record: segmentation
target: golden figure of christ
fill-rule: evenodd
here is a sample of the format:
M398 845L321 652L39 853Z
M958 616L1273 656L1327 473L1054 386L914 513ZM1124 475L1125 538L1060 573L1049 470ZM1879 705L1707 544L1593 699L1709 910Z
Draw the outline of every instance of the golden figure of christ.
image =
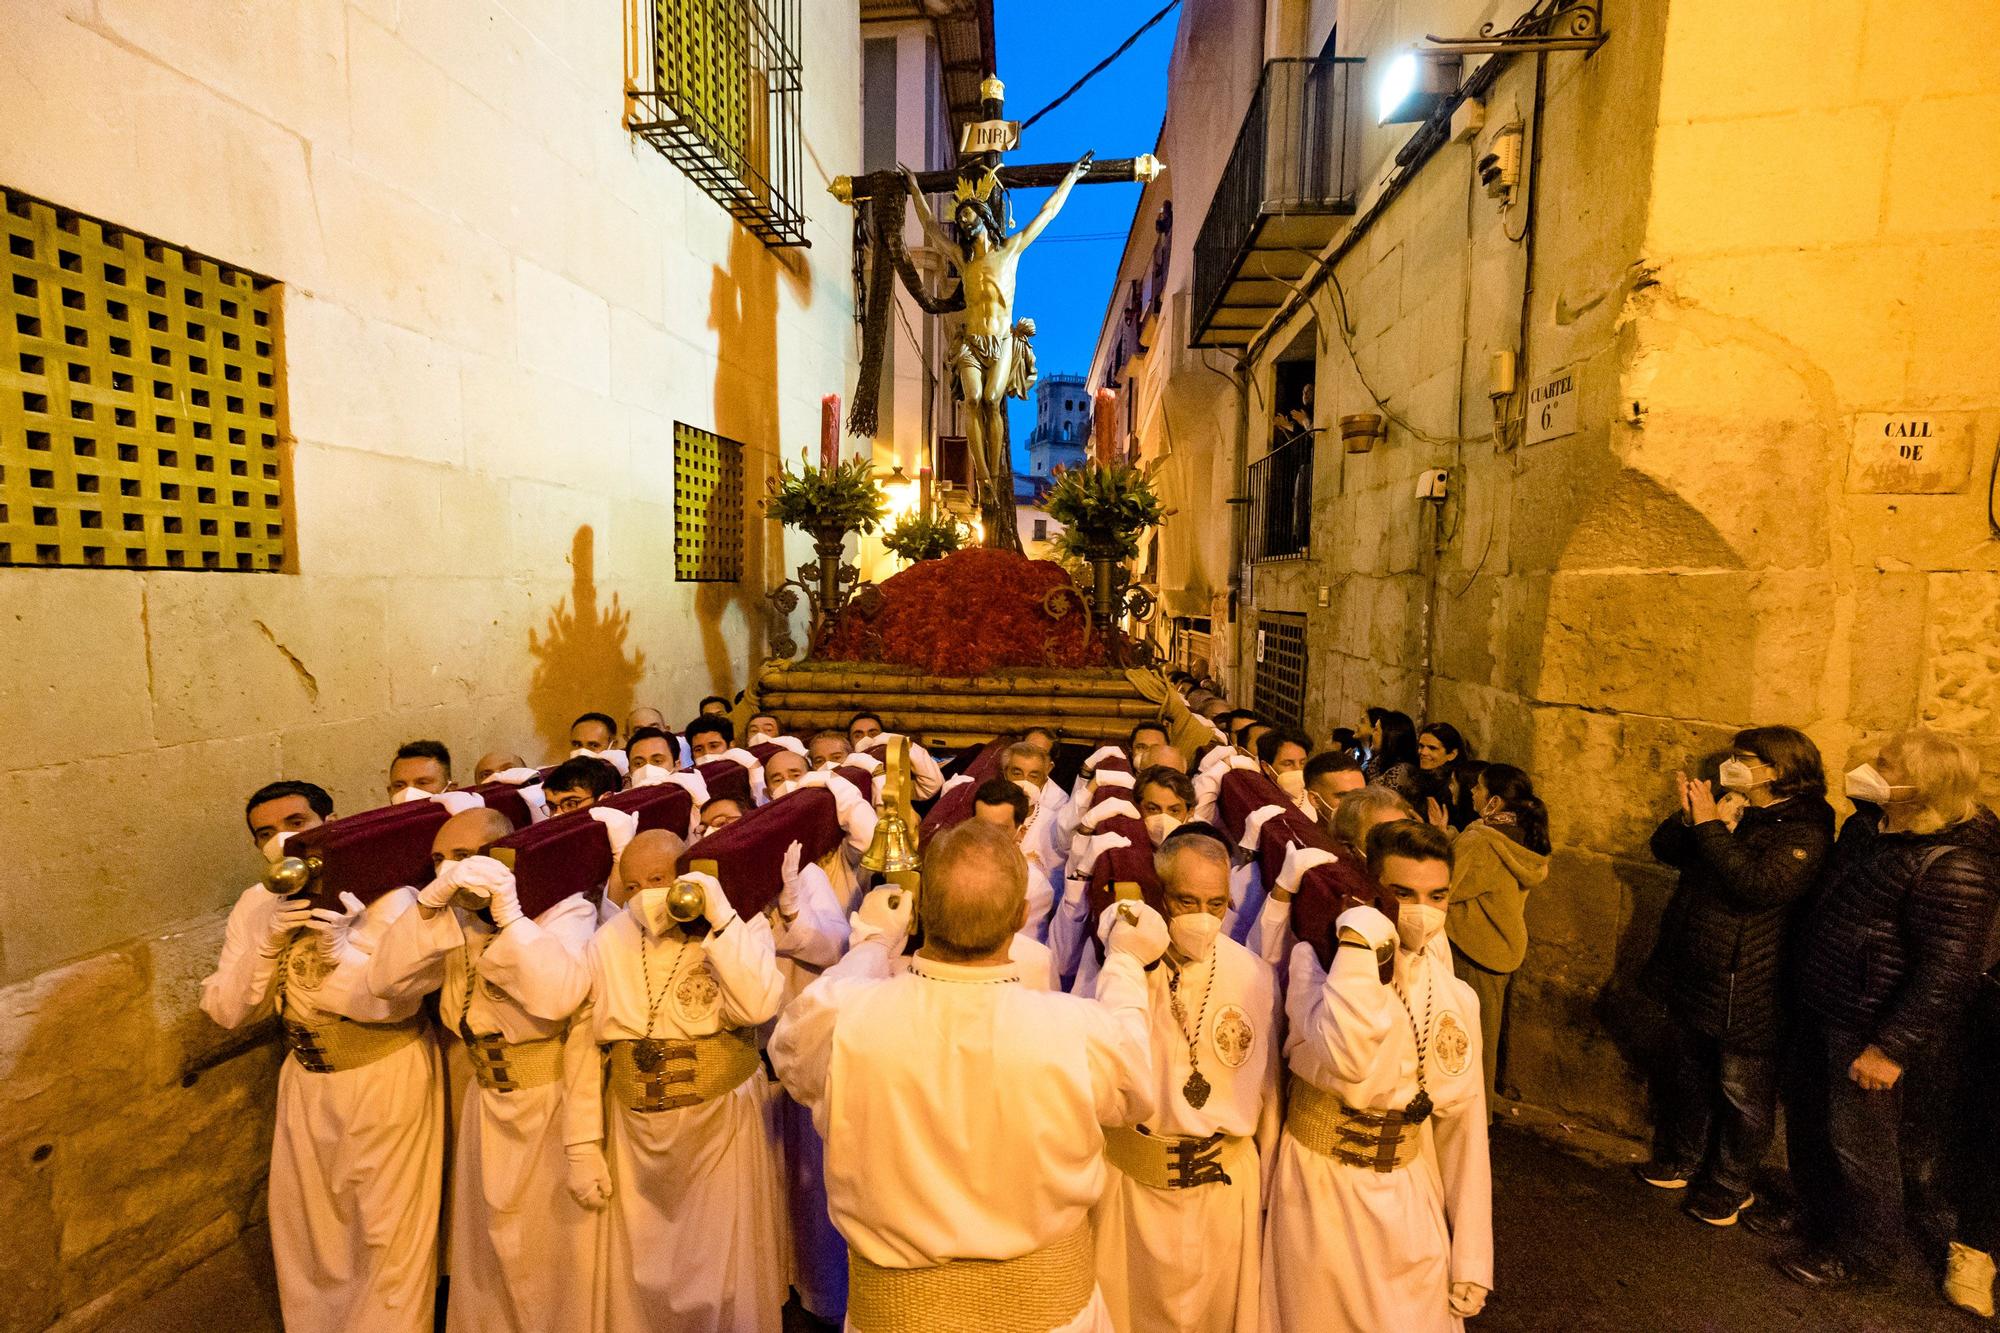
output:
M966 405L968 445L979 484L991 490L1011 482L1004 403L1009 394L1026 399L1035 379L1032 356L1021 340L1033 328L1016 326L1013 309L1020 257L1062 209L1073 187L1089 170L1093 156L1087 153L1073 165L1029 223L1009 236L985 198L975 193L961 193L953 208L960 239L956 244L946 236L929 207L917 178L906 166L901 169L918 218L931 244L946 258L961 283L965 306L962 325L954 338L949 359L956 394Z

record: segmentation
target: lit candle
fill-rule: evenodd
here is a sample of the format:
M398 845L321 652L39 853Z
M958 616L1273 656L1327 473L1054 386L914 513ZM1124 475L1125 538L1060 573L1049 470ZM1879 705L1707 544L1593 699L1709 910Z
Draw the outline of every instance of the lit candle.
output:
M821 470L830 471L838 466L842 433L840 414L840 395L829 394L822 397Z
M1117 423L1118 407L1117 394L1110 388L1100 388L1097 392L1093 410L1094 458L1102 466L1109 466L1116 460L1119 450Z

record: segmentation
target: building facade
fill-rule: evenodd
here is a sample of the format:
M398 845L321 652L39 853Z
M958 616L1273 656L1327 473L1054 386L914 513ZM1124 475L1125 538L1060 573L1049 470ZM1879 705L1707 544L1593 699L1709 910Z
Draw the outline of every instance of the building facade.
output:
M654 705L681 720L704 694L739 689L765 653L768 586L810 554L757 510L767 477L818 440L822 395L851 392L856 359L851 210L827 195L828 178L863 162L864 44L854 6L772 5L776 46L722 52L701 69L743 76L709 81L659 66L645 6L300 2L268 6L29 4L0 9L0 261L10 265L0 352L0 602L8 655L0 697L0 1149L14 1165L0 1182L11 1242L0 1256L0 1327L90 1327L235 1238L261 1211L278 1056L271 1031L219 1032L194 1005L220 947L223 912L264 867L242 824L244 796L278 777L318 781L346 812L381 804L391 750L412 737L444 739L465 771L487 749L549 759L577 712ZM691 159L655 151L675 111L710 128Z
M1089 381L1115 390L1179 520L1160 532L1158 584L1175 654L1205 652L1235 698L1325 735L1376 704L1459 725L1484 757L1521 764L1549 803L1558 853L1549 884L1530 899L1531 951L1512 998L1502 1083L1528 1101L1624 1130L1644 1125L1642 1004L1633 989L1672 881L1646 854L1647 833L1669 808L1668 782L1749 724L1795 724L1816 738L1834 782L1893 730L1922 723L1968 738L1985 756L1989 800L2000 784L2000 530L1993 519L2000 380L1990 289L2000 266L2000 209L1989 187L2000 161L2000 78L1983 55L2000 15L1977 0L1954 0L1919 23L1885 0L1734 6L1708 0L1603 7L1607 38L1595 50L1468 56L1454 73L1397 65L1412 44L1555 15L1556 5L1188 0L1182 7L1159 154L1170 170L1141 197ZM1445 89L1428 115L1380 123L1392 73L1402 89ZM1226 107L1236 138L1211 132Z
M1026 443L1030 476L1050 477L1058 467L1076 466L1081 463L1090 437L1091 421L1091 401L1083 375L1050 373L1039 376L1035 388L1035 425Z

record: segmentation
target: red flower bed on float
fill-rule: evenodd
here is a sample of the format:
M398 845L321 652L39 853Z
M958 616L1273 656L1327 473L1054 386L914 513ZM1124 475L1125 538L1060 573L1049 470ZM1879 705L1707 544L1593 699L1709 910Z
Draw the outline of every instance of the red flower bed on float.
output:
M875 594L845 608L814 655L821 660L876 662L915 667L937 675L970 676L1005 667L1086 667L1107 665L1104 643L1089 633L1088 613L1067 572L1052 562L1031 560L1018 553L980 548L920 562L882 582Z

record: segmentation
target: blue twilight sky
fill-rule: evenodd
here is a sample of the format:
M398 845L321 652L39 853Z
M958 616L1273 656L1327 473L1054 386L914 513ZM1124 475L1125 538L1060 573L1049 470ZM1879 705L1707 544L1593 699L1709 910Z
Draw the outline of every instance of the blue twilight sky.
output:
M1016 313L1037 320L1036 348L1039 372L1086 373L1140 185L1081 185L1024 260L1017 287ZM1005 85L1008 117L1022 121L1040 110L1157 12L1165 0L995 0L999 74ZM1165 72L1179 15L1177 10L1151 29L1115 63L1027 131L1011 162L1072 161L1088 148L1100 158L1122 158L1153 150L1166 105ZM1025 442L1034 422L1032 402L1010 401L1010 423L1017 468L1025 466ZM1024 222L1042 205L1047 190L1023 191L1014 196L1015 217Z

